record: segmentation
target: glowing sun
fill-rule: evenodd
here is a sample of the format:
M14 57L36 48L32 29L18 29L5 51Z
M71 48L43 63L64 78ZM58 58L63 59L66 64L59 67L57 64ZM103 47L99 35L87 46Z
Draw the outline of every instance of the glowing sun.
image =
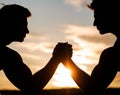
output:
M71 77L71 71L63 66L63 64L60 64L57 70L56 71L55 75L53 77L53 81L54 79L53 84L54 86L61 87L77 87L76 83L75 83Z

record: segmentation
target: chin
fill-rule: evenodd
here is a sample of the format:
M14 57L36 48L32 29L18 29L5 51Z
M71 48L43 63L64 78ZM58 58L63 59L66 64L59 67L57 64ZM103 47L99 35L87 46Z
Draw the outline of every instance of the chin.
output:
M104 34L106 34L104 32L100 31L99 33L103 35Z
M101 34L105 34L110 32L107 31L99 30L100 32L99 33Z
M100 31L101 36L102 35L107 34L105 33L101 33Z
M22 42L25 40L23 39L21 40L19 41Z
M15 41L19 42L23 42L25 40L23 39L20 39Z

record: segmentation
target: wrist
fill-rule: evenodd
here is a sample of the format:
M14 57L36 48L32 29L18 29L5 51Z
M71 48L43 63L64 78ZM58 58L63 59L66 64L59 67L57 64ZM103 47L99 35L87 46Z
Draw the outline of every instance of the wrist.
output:
M56 56L52 56L52 58L50 58L54 61L58 62L59 63L60 62L60 58Z

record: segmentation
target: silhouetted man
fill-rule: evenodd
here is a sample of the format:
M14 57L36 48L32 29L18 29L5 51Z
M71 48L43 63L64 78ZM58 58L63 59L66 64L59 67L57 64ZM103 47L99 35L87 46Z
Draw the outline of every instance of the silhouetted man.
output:
M96 26L100 33L101 34L111 33L113 34L118 38L113 46L106 49L102 52L98 63L94 69L93 70L91 74L92 75L89 75L78 67L75 65L70 56L68 59L64 64L67 68L71 69L72 73L72 77L76 83L83 91L86 95L101 95L101 94L109 85L112 82L116 75L120 70L120 24L119 26L120 19L119 8L120 10L119 0L113 1L115 0L93 0L90 6L88 7L91 8L94 12L94 26Z
M60 56L64 54L62 53L65 53L64 48L65 47L70 48L71 50L71 45L66 44L66 46L65 46L63 42L64 47L62 46L62 43L58 43L55 48L53 52L53 56L45 67L37 72L33 75L29 68L25 65L20 55L14 50L6 46L13 42L23 42L24 40L24 39L29 32L27 25L28 25L27 18L31 16L31 14L29 10L19 5L13 4L9 5L7 5L3 6L0 10L0 70L3 70L8 79L18 88L23 91L25 95L35 95L39 94L40 90L44 88L53 75L56 69L60 62L62 62L63 58L62 57L65 59L65 56ZM61 52L62 50L63 52Z

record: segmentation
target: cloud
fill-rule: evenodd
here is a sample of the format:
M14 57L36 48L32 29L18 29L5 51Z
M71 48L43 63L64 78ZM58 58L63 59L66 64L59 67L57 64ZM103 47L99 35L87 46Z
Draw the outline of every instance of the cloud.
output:
M53 48L53 47L52 43L48 42L38 42L40 43L34 42L27 42L23 44L19 44L19 47L25 48L26 50L33 51L38 51L41 52L39 51L46 53L51 53L51 52Z
M4 3L0 3L0 8L2 8L5 4Z
M51 53L53 50L56 44L57 43L51 42L50 43L48 37L41 35L37 34L39 35L33 34L29 35L28 34L24 42L16 44L9 45L11 46L9 47L16 48L18 50L20 50L21 47L24 51L22 52L28 52L26 51L31 52L38 52Z
M44 36L45 35L35 34L30 34L28 35L27 36L24 42L20 43L13 43L9 45L9 47L15 50L22 56L23 60L28 67L32 70L33 73L37 71L41 68L45 66L48 62L52 55L53 50L56 44L57 43L51 42L50 43L48 37Z
M64 33L66 34L66 39L70 40L76 43L83 42L94 44L99 44L97 43L101 44L104 44L105 46L112 45L114 42L116 38L111 34L100 35L98 30L93 26L87 26L73 25L66 25L64 29Z
M67 4L71 5L76 8L77 11L81 11L80 10L85 4L85 0L64 0L65 4Z
M79 65L80 65L80 63L86 64L86 63L90 64L94 64L94 63L96 64L98 62L100 53L106 48L112 45L113 45L114 42L116 38L112 34L100 35L98 30L93 26L88 26L72 25L66 25L64 28L65 39L69 41L73 46L74 54L74 58Z

